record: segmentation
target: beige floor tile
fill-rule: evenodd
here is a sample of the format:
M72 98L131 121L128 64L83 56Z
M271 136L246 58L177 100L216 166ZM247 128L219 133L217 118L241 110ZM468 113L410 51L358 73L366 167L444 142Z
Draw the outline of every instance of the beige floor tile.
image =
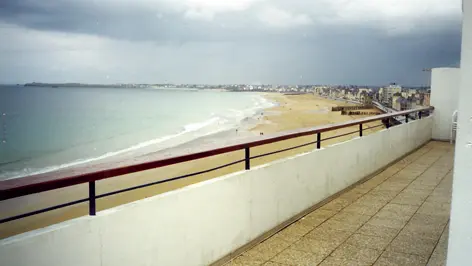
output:
M419 213L417 213L411 217L410 223L416 224L427 225L438 226L442 226L446 225L449 219L449 215L431 215Z
M433 191L431 195L434 196L439 196L437 195L445 196L449 196L449 198L452 194L452 180L449 184L449 182L445 183L440 183Z
M315 227L319 225L338 212L335 211L321 210L317 210L312 212L307 215L299 220L300 223L308 226Z
M270 261L265 263L264 262L263 266L284 266L284 264L277 263Z
M374 188L379 185L379 184L383 182L378 180L372 180L372 179L356 186L356 188L363 189L369 191L373 188Z
M303 217L298 221L301 224L314 228L321 224L332 216L338 212L334 211L322 210L317 209L319 210L314 211Z
M373 266L419 266L426 265L427 259L423 257L415 255L393 252L385 251L376 262Z
M369 206L362 205L354 203L342 210L345 212L356 214L365 215L371 216L378 212L382 207L382 206L373 207Z
M403 179L415 179L424 171L414 169L409 165L406 166L400 171L391 178L398 179L396 178Z
M261 265L266 266L284 266L284 264L277 263L272 261L269 261Z
M434 184L432 189L428 185L420 182L416 180L415 180L405 188L399 195L403 194L417 196L422 198L425 199L433 192L437 184ZM413 185L418 184L418 187ZM424 187L420 186L422 185L426 185Z
M290 243L282 239L273 236L244 253L244 255L245 255L265 261L269 260L276 255L281 252L285 249L290 246Z
M376 191L386 191L399 192L403 190L407 185L395 185L390 183L386 183L388 180L387 181L383 183L377 187L376 186ZM374 192L374 191L375 190L371 191Z
M275 236L288 242L292 243L297 241L312 230L313 230L313 227L305 225L305 224L298 222L295 223L291 225L290 225L281 231L276 234L275 235Z
M359 224L363 224L368 221L371 217L370 215L353 214L353 213L341 211L332 217L331 218L331 219L345 222Z
M420 188L411 187L409 185L406 189L401 192L401 194L408 194L416 196L421 197L424 199L425 199L431 194L434 189L424 188L420 187ZM435 184L434 186L436 186Z
M376 175L374 178L380 180L384 181L388 179L397 172L399 171L397 170L393 170L389 171L384 171Z
M265 261L260 259L249 256L244 255L240 255L226 264L224 265L227 266L255 266L262 265Z
M375 191L374 191L367 194L371 196L374 198L380 198L383 200L381 201L385 201L389 202L390 201L398 195L398 192L394 191L381 190Z
M434 250L432 255L429 261L428 262L428 266L439 266L446 265L447 254L448 244L448 227L446 227L442 234L438 243Z
M388 203L392 198L390 198L387 196L383 195L379 195L379 192L370 192L368 193L356 201L356 202L360 204L369 206L373 204L373 203L378 204L376 203L381 203L384 205ZM395 192L389 191L389 193L397 193Z
M426 198L424 198L420 196L416 196L413 194L400 194L392 200L391 203L406 205L408 205L421 206L425 199Z
M372 178L372 180L376 180L380 182L382 182L386 180L392 176L392 174L386 172L382 172L378 174Z
M339 265L346 266L369 266L373 264L369 263L349 260L346 258L334 257L330 256L326 258L325 259L325 260L318 265L321 266L341 266Z
M423 174L426 168L426 167L417 165L416 162L412 162L412 163L408 165L400 172L396 175L395 174L395 178L398 178L403 179L401 178L408 179L413 179L413 180L417 178L422 174Z
M399 178L395 176L393 176L393 177L385 181L383 184L386 185L396 186L406 188L412 181L408 178ZM405 174L405 176L410 176L409 174Z
M432 192L437 185L437 184L419 183L413 183L408 186L412 191L413 189L427 191Z
M359 228L364 224L364 220L350 221L343 221L332 219L330 219L325 222L316 228L318 228L322 230L339 230L353 232L357 230Z
M338 245L338 243L332 241L328 241L318 240L312 238L306 237L305 237L300 240L294 243L291 247L292 248L298 250L314 253L314 254L322 256L326 256L330 254Z
M365 193L358 190L351 190L339 196L339 198L345 199L352 202L363 196Z
M353 233L348 231L332 230L321 229L318 227L306 235L305 237L312 238L312 239L324 241L331 242L336 245L338 245L345 241L345 240Z
M352 261L358 261L366 263L374 263L379 256L380 256L381 252L377 250L368 248L355 246L344 243L335 250L331 255L333 257L341 258Z
M376 215L376 217L385 218L397 219L402 220L409 220L417 210L419 206L408 205L404 205L392 203L389 204L384 206Z
M420 239L415 237L403 235L395 238L392 242L387 248L388 251L397 252L416 255L426 257L430 256L437 242L430 240L424 239Z
M320 210L337 211L339 211L352 203L350 200L339 198L337 198L333 200L326 204L321 207L320 206Z
M327 219L331 217L337 213L337 211L321 210L319 209L312 212L305 216L306 217L320 218Z
M386 218L374 216L374 217L367 222L367 224L377 226L381 226L390 228L399 229L403 228L405 226L407 221L403 220L388 218Z
M444 266L446 265L447 257L447 247L441 246L438 245L433 252L433 253L427 264L429 266Z
M381 251L385 249L389 243L390 243L391 239L390 237L383 237L371 236L358 234L354 234L348 238L345 243L355 246L362 247L379 250Z
M302 266L304 265L309 266L317 265L325 258L322 256L316 255L312 253L298 250L289 248L285 250L270 261L283 264L285 265Z
M438 240L443 230L444 226L423 226L419 224L407 224L402 230L399 234L399 236L404 237L423 239L427 240L436 241Z
M386 205L386 203L384 202L364 201L356 201L349 206L344 209L343 210L343 211L352 212L359 214L366 215L373 215L379 211L382 207Z
M356 233L366 235L375 236L379 237L392 239L399 233L400 229L390 228L382 226L378 226L369 224L366 224L360 228Z
M303 225L313 228L317 227L318 226L327 220L322 218L306 217L302 217L298 222Z
M353 190L359 193L362 193L363 195L367 193L373 189L369 187L365 187L361 186L362 187L356 186Z
M439 203L451 203L451 196L440 196L431 194L426 200L426 202Z
M428 202L424 202L424 203L419 209L416 213L423 214L436 215L449 216L450 214L450 204L448 203L442 203Z

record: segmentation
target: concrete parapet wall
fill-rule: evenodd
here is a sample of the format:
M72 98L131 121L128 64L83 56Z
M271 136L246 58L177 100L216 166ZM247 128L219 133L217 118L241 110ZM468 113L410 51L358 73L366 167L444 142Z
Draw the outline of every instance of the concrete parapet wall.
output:
M277 161L252 169L213 179L173 191L97 213L95 217L83 217L0 241L0 265L17 266L33 265L38 266L72 266L184 265L207 265L237 249L294 216L382 168L430 140L432 129L432 118L428 117L318 150Z

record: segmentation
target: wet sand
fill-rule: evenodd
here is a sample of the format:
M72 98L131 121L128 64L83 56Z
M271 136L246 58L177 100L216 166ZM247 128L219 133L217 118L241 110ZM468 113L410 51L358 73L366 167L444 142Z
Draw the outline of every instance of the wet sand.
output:
M265 94L265 97L277 102L279 106L264 110L260 116L256 118L256 125L248 129L241 128L238 132L227 132L222 136L215 136L191 143L173 150L169 150L155 156L174 155L207 149L260 138L261 131L265 136L289 130L293 130L343 122L368 116L344 116L337 112L331 112L331 107L339 105L353 105L317 97L311 94L299 95ZM236 161L244 158L244 150L234 152L213 157L117 177L97 182L97 194L104 193L159 180L162 180L208 169ZM45 192L0 202L1 218L23 213L71 201L88 197L88 185L84 184L68 188ZM244 162L215 171L175 181L127 192L97 200L97 211L106 209L162 193L230 173L244 170ZM81 204L41 214L0 225L0 239L88 214L88 203ZM261 146L251 149L251 155L254 156L314 141L317 136L306 136ZM305 147L251 160L251 167L263 164L279 159L315 149L315 144ZM358 130L357 126L349 128L344 128L322 134L322 139ZM353 138L359 134L353 134L344 137L323 141L322 147ZM365 131L364 135L383 129L382 126L375 129ZM373 122L364 126L380 125L380 122Z

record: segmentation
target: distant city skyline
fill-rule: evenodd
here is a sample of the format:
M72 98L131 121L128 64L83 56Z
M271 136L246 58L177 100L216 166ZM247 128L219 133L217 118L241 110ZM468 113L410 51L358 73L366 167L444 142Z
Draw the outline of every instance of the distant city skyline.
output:
M42 1L4 0L0 12L0 34L3 38L0 44L0 83L21 84L35 81L57 83L69 82L92 83L165 83L210 84L366 84L382 85L394 82L411 86L429 84L429 74L421 69L458 65L460 56L461 18L461 0L400 1L396 0L377 1L353 0L347 2L340 0L250 0L228 1L200 0L144 0L140 1L46 0Z

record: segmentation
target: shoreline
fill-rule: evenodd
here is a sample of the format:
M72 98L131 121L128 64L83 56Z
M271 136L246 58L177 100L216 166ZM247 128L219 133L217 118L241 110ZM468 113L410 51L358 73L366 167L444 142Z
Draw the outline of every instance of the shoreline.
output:
M116 167L125 165L136 164L136 158L150 157L159 153L160 157L153 156L152 160L156 160L191 153L191 152L184 153L180 151L184 149L189 149L193 150L199 146L199 142L207 141L210 139L216 140L221 137L220 143L222 139L232 138L251 137L252 135L249 128L254 126L260 116L261 111L275 106L278 104L265 97L263 93L253 93L264 99L259 101L257 106L253 107L255 111L252 115L245 116L242 120L226 129L214 125L216 130L204 133L205 126L196 131L203 133L203 135L191 136L194 131L183 131L168 135L161 136L141 142L119 150L113 151L109 151L103 154L92 157L79 158L75 160L58 165L51 165L35 169L28 173L21 173L23 169L7 172L3 175L14 173L11 177L0 178L0 182L13 179L26 178L47 174L55 176L66 172L87 172L86 169L94 168L96 171L108 168L112 165ZM203 124L207 121L214 118L211 118L190 124ZM26 163L23 161L6 162L5 166L12 163ZM269 105L266 107L256 108L260 103ZM230 134L238 128L238 135ZM141 163L147 160L140 160ZM187 125L182 126L184 129ZM176 154L175 150L179 151Z
M352 120L353 116L343 116L338 112L331 112L329 108L340 103L317 97L311 94L300 95L260 94L272 101L276 101L279 105L263 110L258 123L248 128L252 136L248 137L242 135L238 138L234 138L235 133L220 133L221 141L234 142L244 142L251 138L260 138L259 132L263 132L264 136L278 134L282 132ZM206 170L244 158L244 150L242 150L207 158L183 163L102 180L97 182L97 195L130 187ZM103 210L167 192L224 175L244 170L244 162L211 172L136 190L104 198L97 201L97 211ZM36 194L0 202L1 218L15 215L74 200L87 197L88 188L87 183L75 186ZM89 211L86 203L49 212L0 225L0 239L13 235L86 215ZM313 141L313 136L306 136L252 148L251 155L255 156ZM251 160L251 167L262 165L280 159L311 151L317 147L309 145L305 147ZM222 143L208 137L205 141L190 143L197 149L210 149ZM358 135L350 135L322 142L322 146L327 146L339 142L348 140ZM324 138L353 131L352 127L323 133ZM166 155L162 152L133 160L146 160ZM383 128L365 131L365 135ZM187 152L186 148L182 146L179 152ZM355 116L355 118L366 117L368 116ZM179 150L175 149L174 154Z

